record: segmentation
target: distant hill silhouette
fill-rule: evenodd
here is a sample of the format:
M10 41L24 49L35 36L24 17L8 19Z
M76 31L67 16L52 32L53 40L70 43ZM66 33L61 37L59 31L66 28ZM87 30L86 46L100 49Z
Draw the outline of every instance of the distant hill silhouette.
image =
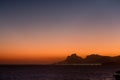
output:
M64 64L62 65L67 64L95 64L108 65L120 65L120 56L111 57L109 56L103 56L95 54L88 55L88 56L84 59L76 54L75 53L69 56L63 61L56 63L57 64Z
M102 56L93 54L88 56L84 59L85 64L86 63L102 63L100 64L105 63L113 62L112 57L106 56Z
M71 54L73 55L67 57L66 60L60 62L57 64L80 64L83 60L83 59L75 54Z

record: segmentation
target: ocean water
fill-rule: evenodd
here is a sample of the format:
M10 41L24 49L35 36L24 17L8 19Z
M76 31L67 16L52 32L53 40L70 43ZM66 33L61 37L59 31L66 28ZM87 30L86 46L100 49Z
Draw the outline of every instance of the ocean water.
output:
M120 67L118 66L88 66L72 65L30 65L26 66L20 65L22 66L18 65L20 66L15 65L9 66L5 65L7 66L0 66L0 80L114 80L113 75L114 75L116 71L120 70Z

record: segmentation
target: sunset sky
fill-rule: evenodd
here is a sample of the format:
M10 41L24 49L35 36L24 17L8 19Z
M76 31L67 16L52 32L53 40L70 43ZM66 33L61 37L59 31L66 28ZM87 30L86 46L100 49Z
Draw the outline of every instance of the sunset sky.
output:
M95 54L105 55L112 56L120 55L120 0L0 0L0 64L28 64L51 63L59 61L64 60L66 56L73 54L71 53L76 53L80 56L85 57L86 55Z

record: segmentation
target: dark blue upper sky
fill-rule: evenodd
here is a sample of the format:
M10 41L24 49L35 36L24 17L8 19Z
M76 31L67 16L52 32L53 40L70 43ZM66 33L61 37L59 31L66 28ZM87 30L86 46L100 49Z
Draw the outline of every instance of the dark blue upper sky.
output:
M95 31L103 29L108 29L108 27L111 27L110 31L111 30L113 29L113 26L109 26L106 24L110 24L113 25L118 23L120 19L120 1L118 0L0 0L0 31L4 33L7 33L7 29L9 33L9 31L15 32L21 30L26 30L23 32L27 32L26 29L30 30L31 31L34 27L34 29L39 27L40 31L40 32L49 29L47 30L51 29L54 31L61 29L66 30L67 28L71 28L74 26L70 26L68 27L68 25L74 25L77 31L84 28L84 30L88 30L89 33L89 30L94 32ZM103 25L105 26L100 26ZM116 27L115 25L114 27ZM72 29L68 29L70 30Z

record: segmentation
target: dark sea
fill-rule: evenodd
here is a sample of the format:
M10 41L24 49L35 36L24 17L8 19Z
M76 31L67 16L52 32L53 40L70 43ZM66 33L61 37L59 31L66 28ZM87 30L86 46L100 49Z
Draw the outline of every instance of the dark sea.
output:
M114 75L116 71L120 70L120 66L92 66L70 65L0 65L0 80L114 80L113 74Z

